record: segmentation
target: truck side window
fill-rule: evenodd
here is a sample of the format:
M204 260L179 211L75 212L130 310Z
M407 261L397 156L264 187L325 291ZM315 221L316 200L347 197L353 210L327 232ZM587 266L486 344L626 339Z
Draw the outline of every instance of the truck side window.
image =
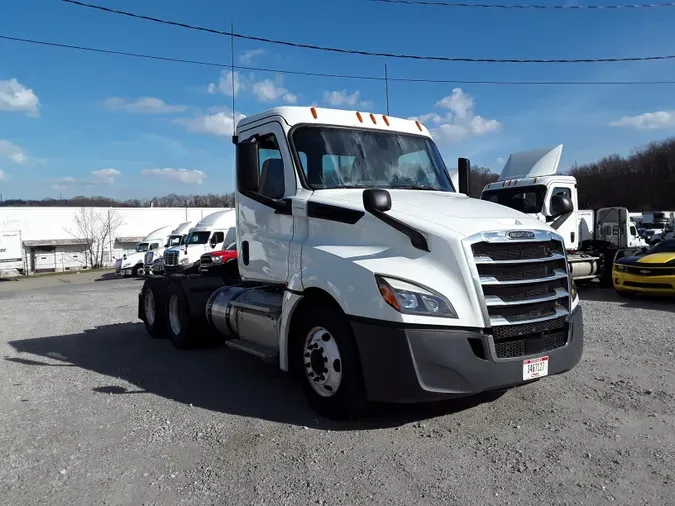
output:
M572 197L570 188L562 187L558 187L553 190L551 197L552 196L562 196L571 199Z
M635 226L631 225L630 228L630 234L633 236L637 236L637 231Z
M218 231L213 233L213 235L210 242L212 246L213 247L214 247L218 244L222 243L225 239L224 232Z
M258 141L260 148L259 152L260 174L260 193L268 197L278 199L283 198L285 193L285 183L284 166L277 140L274 134L270 134L260 138Z

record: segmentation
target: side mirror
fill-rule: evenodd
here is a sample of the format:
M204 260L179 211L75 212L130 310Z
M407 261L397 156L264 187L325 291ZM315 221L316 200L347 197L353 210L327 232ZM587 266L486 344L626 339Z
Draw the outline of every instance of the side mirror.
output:
M470 161L465 158L458 158L458 192L468 195L470 194L470 180L471 170Z
M551 198L550 209L552 217L557 217L567 213L571 213L574 209L572 201L567 197L556 195Z
M239 192L257 192L259 189L259 156L257 143L253 142L245 142L236 145L236 160L237 188Z
M214 236L216 235L212 236L210 240L210 244L211 248L215 248L217 244L216 237Z
M383 212L390 210L392 205L391 201L391 197L388 191L383 189L368 189L363 191L363 204L365 209L369 211L373 210Z

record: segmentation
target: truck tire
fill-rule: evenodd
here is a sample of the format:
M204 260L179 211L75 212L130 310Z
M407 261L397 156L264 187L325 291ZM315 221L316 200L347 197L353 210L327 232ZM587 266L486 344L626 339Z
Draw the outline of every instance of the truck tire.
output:
M133 277L143 277L144 275L144 265L142 264L137 264L133 269L132 273Z
M166 337L165 311L162 306L163 298L158 289L160 285L146 282L142 288L141 299L143 320L146 330L151 337L156 338L162 338Z
M322 305L302 312L294 329L293 362L295 370L309 404L316 413L327 418L337 420L357 419L363 416L367 411L369 405L366 395L358 352L352 330L347 320L342 312L327 305Z
M169 284L166 296L165 312L166 332L175 347L179 349L191 348L194 344L190 338L193 326L186 294L179 282L173 282Z

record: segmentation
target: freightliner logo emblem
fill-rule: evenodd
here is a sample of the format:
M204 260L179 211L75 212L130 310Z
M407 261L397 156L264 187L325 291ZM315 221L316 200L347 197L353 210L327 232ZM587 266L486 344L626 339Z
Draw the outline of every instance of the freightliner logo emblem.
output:
M510 239L534 239L535 237L535 233L531 231L512 231L507 234Z

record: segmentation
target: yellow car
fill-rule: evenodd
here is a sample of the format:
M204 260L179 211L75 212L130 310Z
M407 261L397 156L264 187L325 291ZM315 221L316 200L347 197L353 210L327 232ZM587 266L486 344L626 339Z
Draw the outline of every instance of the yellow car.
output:
M661 295L675 295L675 239L668 239L657 243L644 253L617 259L613 266L613 285L618 294L624 296L639 293Z

